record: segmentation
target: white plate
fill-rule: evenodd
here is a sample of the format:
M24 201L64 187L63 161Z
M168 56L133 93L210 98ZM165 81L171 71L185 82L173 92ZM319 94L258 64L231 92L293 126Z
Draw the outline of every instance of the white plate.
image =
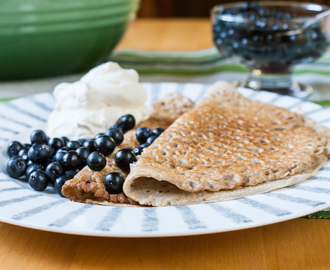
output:
M330 206L330 163L313 178L295 186L264 194L254 195L232 201L175 207L163 207L159 208L145 207L109 207L76 203L60 197L50 189L43 192L36 192L29 187L26 182L12 179L5 173L5 166L8 159L5 152L9 141L16 139L23 142L28 142L30 132L37 128L45 128L47 117L54 105L54 97L49 93L43 93L25 98L18 99L8 103L0 104L0 141L3 141L0 156L0 221L26 227L55 232L84 235L124 237L157 237L204 234L249 228L283 221L303 216L326 208ZM304 113L330 128L330 111L310 102L305 102L298 99L267 92L256 92L245 89L240 89L241 93L249 98L259 100ZM201 84L155 83L144 83L148 96L147 105L169 92L177 92L187 96L196 101L202 96L209 86Z

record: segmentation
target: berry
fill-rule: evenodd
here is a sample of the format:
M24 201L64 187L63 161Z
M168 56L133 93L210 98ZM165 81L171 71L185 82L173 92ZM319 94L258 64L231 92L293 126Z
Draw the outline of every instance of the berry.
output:
M44 171L44 169L45 169L43 165L34 163L29 163L31 164L26 164L28 165L25 173L26 179L28 180L30 175L32 172L37 170Z
M62 165L63 165L63 158L66 153L67 155L67 151L62 149L58 149L60 150L57 150L56 154L54 155L54 159L59 163Z
M145 148L149 147L151 145L148 143L143 143L145 144L141 144L140 147Z
M35 163L43 164L47 163L48 159L51 155L52 154L51 149L48 145L36 143L32 145L28 152L28 156L31 161Z
M32 144L23 144L22 147L23 145L23 149L25 149L27 151L30 149L31 145Z
M151 136L147 139L146 143L151 144L159 137L157 135L153 135Z
M49 139L48 144L50 147L56 151L64 146L63 141L61 139L54 137L56 138L53 138Z
M104 133L99 133L97 134L96 134L94 138L96 139L97 138L104 135Z
M36 170L31 173L28 180L29 185L35 190L37 191L41 191L45 190L48 185L49 181L46 175L43 171Z
M145 143L148 137L151 136L152 131L149 128L145 127L141 127L136 130L136 137L139 143L141 144Z
M124 132L129 130L133 128L134 128L136 122L134 116L130 114L126 114L128 115L121 116L117 122L117 125L122 128Z
M68 142L67 141L66 148L67 146L67 151L74 150L75 150L82 146L82 144L78 141L73 140Z
M90 153L90 152L87 148L81 147L79 147L76 151L80 158L81 162L82 165L86 165L87 163L87 159Z
M72 169L70 170L68 170L64 172L64 176L68 179L73 179L77 173L77 171Z
M123 184L125 180L122 174L117 172L112 172L106 176L104 180L104 184L106 189L109 194L117 194L121 192L122 192L123 186Z
M83 145L83 143L87 140L85 139L81 138L76 141L78 141L82 144L81 145Z
M106 159L102 153L95 151L90 154L87 159L87 164L90 169L95 171L99 171L103 169L106 165Z
M122 130L118 128L111 128L109 129L105 132L105 136L106 135L112 138L114 141L116 145L116 146L121 144L123 142L124 138L124 136Z
M29 160L28 155L28 150L27 150L23 148L24 149L22 149L19 151L18 156L22 157L25 162L27 162Z
M53 186L56 179L64 173L62 166L57 162L53 162L49 164L48 165L45 170L45 173L46 175L49 179L50 184Z
M7 150L7 155L10 157L14 157L12 156L18 155L19 151L24 148L23 147L23 146L20 142L16 141L13 141L8 145Z
M87 148L90 152L91 153L95 151L96 151L94 144L95 140L96 139L88 139L90 140L86 140L83 144L83 147Z
M62 165L65 170L72 169L77 169L79 166L81 162L79 155L74 151L72 150L70 151L68 151L63 157Z
M46 134L41 130L36 130L31 133L30 138L31 144L36 144L34 143L41 144L47 144L48 142L48 138Z
M54 190L55 188L56 193L62 197L64 197L64 195L63 195L61 190L65 182L71 178L68 178L68 177L64 175L59 177L55 180L54 186Z
M130 170L130 164L136 161L137 161L136 156L132 150L130 149L122 149L118 151L115 156L115 162L118 167L119 168L123 171L125 172L129 172Z
M157 136L161 135L164 131L164 129L162 128L157 128L152 131L152 135L156 135Z
M139 146L137 147L133 150L133 151L136 156L141 155L144 148L140 146Z
M113 139L110 137L106 135L101 135L95 139L94 145L97 151L101 153L106 156L110 155L114 150L116 145Z
M63 145L66 145L69 140L67 137L63 136L60 138L63 142Z
M116 124L113 125L109 128L113 128L120 129L123 133L123 131L122 127L121 127Z
M7 162L6 169L6 170L9 176L14 178L18 178L24 175L25 171L26 171L27 165L23 158L19 156L14 156L10 158L11 159Z

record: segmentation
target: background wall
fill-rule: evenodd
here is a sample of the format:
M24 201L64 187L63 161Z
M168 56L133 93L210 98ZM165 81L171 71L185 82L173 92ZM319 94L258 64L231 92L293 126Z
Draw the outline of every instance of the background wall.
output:
M140 9L138 13L138 17L209 17L211 8L218 4L230 2L235 2L235 0L227 0L223 1L219 0L141 0L141 4ZM301 2L312 2L322 4L330 5L330 0L295 0Z

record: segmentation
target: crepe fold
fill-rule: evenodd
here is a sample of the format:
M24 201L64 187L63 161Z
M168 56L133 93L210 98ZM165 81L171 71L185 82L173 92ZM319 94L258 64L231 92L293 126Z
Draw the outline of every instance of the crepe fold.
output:
M153 111L149 118L138 125L132 130L128 131L124 136L124 140L122 144L116 147L114 153L107 157L106 156L107 163L104 169L100 171L93 171L86 165L73 179L66 181L62 188L63 195L73 201L93 204L112 205L134 205L138 204L137 202L128 197L124 193L114 194L109 194L106 190L104 183L105 176L112 172L120 172L124 177L128 176L126 172L120 170L115 163L115 154L119 149L128 148L133 149L139 145L135 133L136 129L140 127L147 127L151 129L160 128L164 128L165 129L173 123L176 119L194 106L194 103L188 98L176 93L172 93L166 95L161 99L152 103Z
M212 202L233 199L253 194L265 192L295 184L303 181L313 176L327 161L329 154L329 129L300 114L291 112L286 109L257 101L246 99L229 84L224 82L220 82L213 85L196 106L178 119L144 151L126 179L123 190L126 195L142 205L162 206L173 205L182 205L205 202Z

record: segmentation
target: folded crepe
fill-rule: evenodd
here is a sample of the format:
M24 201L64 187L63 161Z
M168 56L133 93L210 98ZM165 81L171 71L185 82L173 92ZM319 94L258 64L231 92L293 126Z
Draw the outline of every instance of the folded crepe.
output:
M128 174L122 171L116 166L114 157L116 152L120 149L125 148L135 149L139 144L136 138L135 131L138 127L146 127L153 129L160 127L165 129L169 126L180 116L194 106L194 104L190 99L175 93L165 95L162 99L152 103L153 111L150 117L125 134L123 143L115 148L114 153L107 157L106 156L107 162L106 167L100 171L93 171L87 165L71 180L66 181L62 188L63 195L71 200L84 203L108 205L119 204L127 204L136 205L137 202L127 197L124 193L114 194L109 194L106 190L103 182L107 174L114 172L120 172L125 178Z
M229 83L219 82L212 86L195 107L187 112L177 120L143 152L136 164L132 166L131 171L124 183L123 192L130 198L142 205L162 206L173 205L184 205L205 202L212 202L233 199L253 194L265 192L299 183L313 176L325 163L329 156L329 144L330 130L303 115L291 112L286 109L257 101L244 98Z

